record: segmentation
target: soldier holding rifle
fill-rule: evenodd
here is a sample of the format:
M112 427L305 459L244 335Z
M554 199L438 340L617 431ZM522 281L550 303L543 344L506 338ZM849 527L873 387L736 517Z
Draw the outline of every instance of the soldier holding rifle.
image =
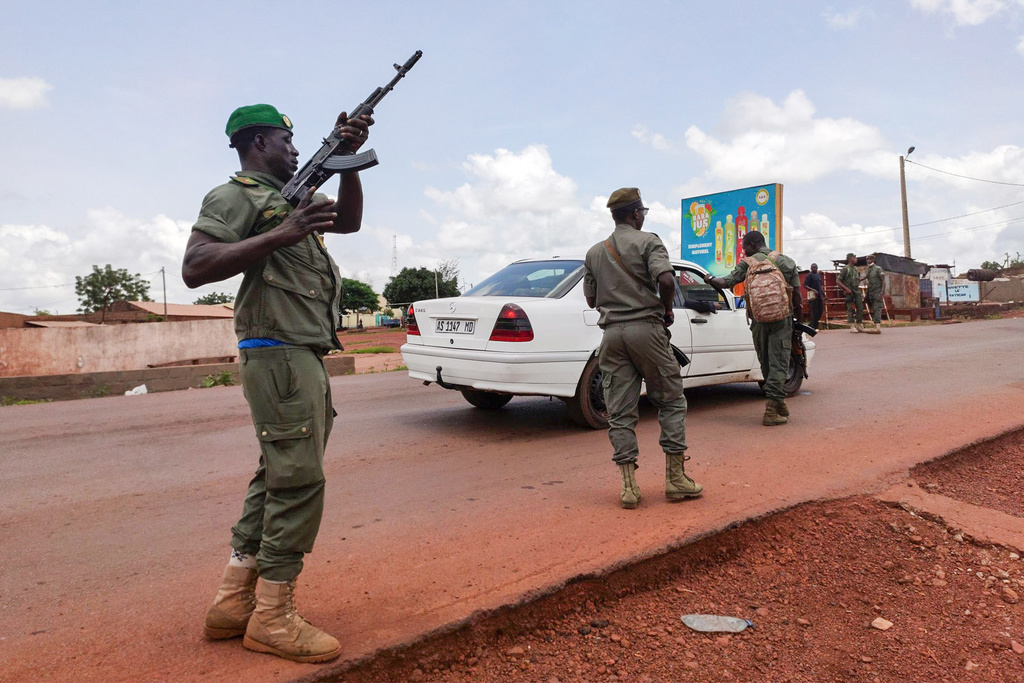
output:
M232 529L231 552L218 593L206 616L205 633L211 640L242 636L244 647L301 662L323 662L340 655L340 642L296 614L294 592L305 554L312 551L324 507L323 456L334 418L329 378L322 359L329 350L340 348L337 338L341 278L337 266L325 248L323 233L353 233L361 228L363 197L358 172L342 173L336 202L308 187L294 207L280 194L298 168L298 153L292 142L292 122L271 105L257 104L234 110L225 131L239 156L241 171L206 196L186 249L182 269L184 282L192 288L244 273L235 304L234 323L239 343L240 375L261 449L258 468L248 487L241 518ZM367 140L370 115L348 118L344 112L337 119L335 131L354 153Z

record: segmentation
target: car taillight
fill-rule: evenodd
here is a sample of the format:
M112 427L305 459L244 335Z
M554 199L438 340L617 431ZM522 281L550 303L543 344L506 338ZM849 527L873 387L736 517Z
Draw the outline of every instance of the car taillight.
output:
M534 336L531 324L525 312L518 306L514 304L506 304L500 311L489 339L490 341L525 342L533 340Z
M406 321L407 327L406 331L408 335L420 336L420 332L418 328L417 322L415 317L413 305L410 305L407 312L407 319Z

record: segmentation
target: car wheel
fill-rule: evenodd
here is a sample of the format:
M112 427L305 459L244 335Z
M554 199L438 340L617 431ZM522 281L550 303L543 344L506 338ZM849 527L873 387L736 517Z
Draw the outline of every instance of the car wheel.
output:
M605 429L608 425L608 414L604 399L602 385L602 374L599 367L597 358L593 357L587 364L580 379L576 395L566 401L569 418L581 425L594 429Z
M487 410L496 410L502 408L512 399L513 395L466 389L460 392L468 402L475 407Z
M799 392L802 385L803 377L802 369L797 362L795 356L791 359L786 379L784 382L783 389L787 396L794 396ZM764 385L764 380L757 382L763 393Z
M799 392L802 385L803 378L803 370L796 357L791 357L787 377L783 389L787 396L794 396Z

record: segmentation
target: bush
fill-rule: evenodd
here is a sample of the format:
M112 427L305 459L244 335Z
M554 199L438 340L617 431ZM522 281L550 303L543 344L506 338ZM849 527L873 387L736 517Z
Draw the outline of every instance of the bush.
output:
M215 375L209 375L203 379L200 385L201 388L208 388L216 386L231 386L235 384L235 380L231 371L224 371Z

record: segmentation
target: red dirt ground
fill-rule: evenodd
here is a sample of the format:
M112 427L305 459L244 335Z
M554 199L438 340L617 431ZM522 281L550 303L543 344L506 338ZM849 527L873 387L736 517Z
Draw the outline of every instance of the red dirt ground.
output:
M600 579L582 581L525 606L488 615L459 630L375 658L328 680L362 683L418 681L473 682L692 681L1024 681L1024 605L1018 602L1024 581L1020 550L971 544L954 530L864 496L831 502L808 504L704 539L672 553L615 571ZM1024 481L1024 430L915 468L911 475L919 485L975 505L989 506L1024 517L1020 494ZM751 620L756 626L736 635L694 633L682 624L680 616L689 613L727 614ZM870 625L879 616L894 625L884 632Z

